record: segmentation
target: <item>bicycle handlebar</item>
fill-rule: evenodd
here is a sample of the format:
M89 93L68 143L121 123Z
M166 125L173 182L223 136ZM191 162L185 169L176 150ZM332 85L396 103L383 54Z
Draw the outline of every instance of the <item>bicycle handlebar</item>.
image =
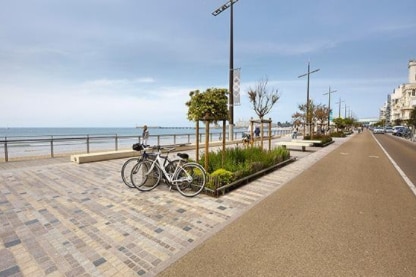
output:
M146 149L150 149L159 151L163 150L167 150L167 152L170 152L176 149L173 147L163 147L159 145L155 145L157 146L147 146L149 147L145 148L146 151Z

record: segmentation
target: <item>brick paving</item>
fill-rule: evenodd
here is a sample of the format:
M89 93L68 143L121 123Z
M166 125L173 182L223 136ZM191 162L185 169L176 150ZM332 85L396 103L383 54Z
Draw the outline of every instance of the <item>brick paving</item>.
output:
M219 198L202 195L192 198L186 198L174 191L169 191L164 184L149 192L140 192L124 185L120 176L120 170L125 159L85 164L70 163L68 158L61 158L4 163L0 163L0 238L0 277L13 276L152 276L193 248L303 171L346 140L337 138L336 143L324 148L316 148L317 152L292 152L291 154L299 157L297 161L227 194Z

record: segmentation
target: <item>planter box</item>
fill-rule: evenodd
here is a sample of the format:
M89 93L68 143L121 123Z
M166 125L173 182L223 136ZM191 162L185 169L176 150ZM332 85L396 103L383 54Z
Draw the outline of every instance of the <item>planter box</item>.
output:
M211 195L215 197L219 197L220 195L224 195L225 193L237 188L250 182L275 170L295 161L296 161L296 157L292 157L275 165L265 169L263 169L255 173L235 181L226 185L219 187L215 189L205 188L205 193L209 195Z

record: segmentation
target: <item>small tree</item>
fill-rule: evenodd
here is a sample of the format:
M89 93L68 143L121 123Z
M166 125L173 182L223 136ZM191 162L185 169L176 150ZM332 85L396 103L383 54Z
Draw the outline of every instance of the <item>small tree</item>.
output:
M325 106L327 105L319 104L315 107L314 114L314 118L316 121L321 127L320 129L322 129L322 124L323 125L328 121L329 111L328 107ZM329 126L328 127L329 129Z
M411 126L416 127L416 107L414 107L412 111L410 113L410 117L408 121L409 123L409 125L413 125Z
M226 89L211 88L202 93L198 90L192 91L189 94L191 98L186 104L189 108L187 118L192 121L198 121L207 117L210 123L217 123L217 121L227 119L228 117L227 100L228 90Z
M335 124L337 129L341 129L342 130L346 127L345 120L343 118L339 117L334 119L333 120L334 124Z
M225 89L211 88L202 93L198 90L189 92L191 93L189 94L191 98L186 104L188 107L188 119L196 122L197 124L196 132L197 132L196 138L197 148L196 154L196 158L198 161L199 149L199 121L203 120L205 124L206 133L205 138L205 152L208 153L209 146L209 127L210 123L216 123L220 120L224 121L228 118L228 114L227 103L228 99L227 97L228 91ZM208 165L208 154L205 157L205 169ZM223 134L223 148L225 148L225 134Z
M319 119L316 112L319 105L315 105L312 99L309 99L309 105L308 109L306 104L300 104L299 103L298 108L300 112L295 113L292 117L293 119L295 115L296 116L299 117L303 117L305 123L304 126L304 134L307 135L306 128L306 123L310 122L315 124ZM312 124L310 125L308 132L312 139L313 135ZM307 115L306 116L306 111L308 110L309 114ZM319 113L319 117L321 116Z
M255 89L249 88L248 93L249 99L253 106L253 109L260 119L261 121L265 115L269 113L275 103L279 100L280 96L277 89L271 89L269 92L267 86L268 82L267 78L259 81Z
M298 126L300 126L304 124L305 120L305 114L303 113L297 112L292 115L293 123L293 125Z
M408 121L409 123L409 125L413 126L412 139L413 142L416 132L416 107L414 107L410 114L410 117Z

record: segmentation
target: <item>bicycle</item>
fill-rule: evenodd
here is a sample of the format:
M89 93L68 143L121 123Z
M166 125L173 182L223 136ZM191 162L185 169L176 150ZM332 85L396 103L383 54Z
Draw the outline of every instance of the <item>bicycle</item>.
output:
M143 150L143 154L138 157L131 158L124 162L124 163L121 169L121 176L124 183L127 187L131 188L135 188L135 187L131 181L131 172L135 165L140 162L149 159L153 160L156 154L152 153L147 153L146 150L145 145L144 145L140 143L137 143L132 146L133 150L134 150L139 152Z
M206 181L206 173L203 167L197 163L188 161L189 156L185 153L177 153L178 158L174 160L169 160L168 155L174 148L168 148L164 149L157 145L157 151L155 154L155 158L153 161L149 160L144 160L136 164L132 170L130 178L134 186L141 191L150 191L160 184L162 179L170 188L175 187L181 195L188 197L192 197L197 195L204 189ZM161 150L167 150L167 155L162 157Z

